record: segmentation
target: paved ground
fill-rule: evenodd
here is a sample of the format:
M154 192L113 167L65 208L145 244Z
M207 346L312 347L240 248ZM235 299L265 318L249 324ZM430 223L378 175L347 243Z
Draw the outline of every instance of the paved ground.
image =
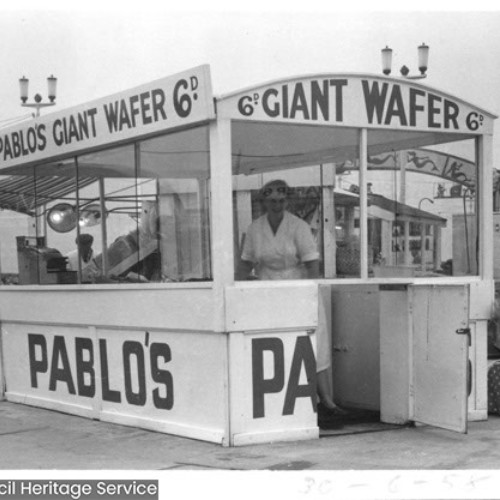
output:
M356 434L329 436L317 440L226 448L217 445L78 417L3 401L0 405L0 470L38 469L61 470L133 470L152 471L175 470L284 470L377 470L442 469L446 470L467 469L500 469L500 417L491 416L488 421L471 423L468 434L464 435L425 426Z

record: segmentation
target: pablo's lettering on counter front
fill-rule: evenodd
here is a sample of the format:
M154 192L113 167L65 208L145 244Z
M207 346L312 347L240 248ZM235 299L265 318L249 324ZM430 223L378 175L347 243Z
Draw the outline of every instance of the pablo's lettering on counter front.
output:
M44 391L63 393L83 398L101 398L105 402L143 407L151 405L158 410L170 411L175 407L175 384L179 384L178 392L186 388L186 379L180 381L180 377L187 377L188 371L177 372L171 367L175 354L167 342L149 342L149 333L145 331L145 341L123 340L119 351L108 346L108 340L103 338L97 339L86 337L68 337L61 335L47 335L39 333L27 333L29 370L26 374L33 392ZM251 377L248 381L247 389L251 395L253 419L258 419L272 415L276 411L283 415L294 415L297 400L310 400L311 408L315 409L316 379L316 360L310 335L300 335L295 340L289 362L285 358L285 345L282 339L275 337L256 338L251 341ZM277 411L265 407L266 396L275 395L282 403ZM272 377L265 368L265 359L272 359Z
M93 398L96 394L96 388L99 378L96 374L100 370L101 395L104 401L119 403L125 402L131 405L145 406L149 398L156 409L171 410L174 404L174 385L172 373L165 367L172 360L171 350L168 344L155 342L151 343L134 341L123 341L120 366L112 366L109 359L106 339L99 339L96 346L92 338L76 337L73 342L61 335L54 335L52 345L48 345L47 337L41 334L31 333L28 336L28 345L31 387L37 389L40 384L40 375L46 374L49 378L44 377L45 389L52 391L63 390L70 394L82 397ZM113 387L110 381L111 373L119 370L120 376L113 377L120 381L120 385ZM69 355L69 349L73 350L74 357ZM68 341L75 345L67 347ZM70 359L75 359L73 367ZM146 356L150 358L146 363Z

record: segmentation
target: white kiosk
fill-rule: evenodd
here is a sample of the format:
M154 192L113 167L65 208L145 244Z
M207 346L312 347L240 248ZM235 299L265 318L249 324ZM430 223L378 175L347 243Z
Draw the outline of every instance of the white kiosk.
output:
M319 300L326 305L331 341L332 378L335 400L346 407L379 410L382 422L403 423L414 421L466 432L468 420L487 419L486 330L494 299L492 240L492 151L493 115L459 99L416 82L374 75L324 74L280 80L213 99L209 66L201 67L0 131L0 256L2 279L0 290L0 395L11 401L233 446L271 441L318 438L315 375ZM238 281L234 276L247 226L260 212L257 192L267 180L284 178L294 191L289 209L307 221L316 235L321 256L320 280ZM436 182L465 185L468 191L460 224L424 201L436 193ZM65 257L83 232L94 237L93 259L68 270ZM377 169L379 155L392 155L392 168ZM457 247L466 248L468 265L458 264ZM433 154L454 158L453 164L433 160ZM460 229L463 240L453 236Z

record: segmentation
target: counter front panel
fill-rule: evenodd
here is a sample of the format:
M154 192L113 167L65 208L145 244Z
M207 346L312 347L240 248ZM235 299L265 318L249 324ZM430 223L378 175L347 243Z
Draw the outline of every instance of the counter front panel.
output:
M194 333L154 330L118 329L2 323L2 338L6 397L9 401L20 402L88 417L216 442L223 444L226 426L226 402L227 372L226 337L220 334Z

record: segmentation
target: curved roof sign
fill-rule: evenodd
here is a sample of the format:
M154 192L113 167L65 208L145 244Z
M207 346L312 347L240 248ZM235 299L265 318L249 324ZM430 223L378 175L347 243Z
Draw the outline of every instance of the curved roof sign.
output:
M365 128L394 129L469 134L492 134L495 115L454 97L411 80L407 80L371 75L341 74L321 74L319 75L280 80L223 96L218 101L218 115L232 119L279 122Z

